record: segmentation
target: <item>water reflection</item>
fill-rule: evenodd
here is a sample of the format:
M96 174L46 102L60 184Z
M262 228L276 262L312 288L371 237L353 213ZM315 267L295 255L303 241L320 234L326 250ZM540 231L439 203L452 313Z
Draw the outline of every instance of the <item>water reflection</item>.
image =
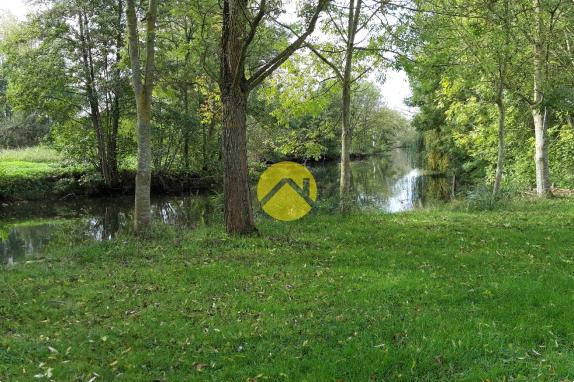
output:
M33 256L39 252L45 244L51 240L54 230L54 224L39 224L35 225L25 225L12 227L4 237L0 237L0 263L12 264L16 262L20 262L28 256Z
M20 262L38 255L42 249L52 238L57 226L52 219L71 220L78 221L78 230L88 237L98 240L109 240L114 238L120 230L129 228L131 224L133 203L133 197L115 197L113 198L82 199L45 203L33 202L21 203L0 207L0 231L0 263L9 263ZM418 167L418 157L410 150L394 150L387 155L353 162L351 167L352 171L352 188L357 205L362 210L379 210L392 213L405 211L424 206L433 200L449 198L450 192L450 181L446 177L429 175ZM190 229L216 221L222 221L221 204L217 197L206 195L192 195L183 197L161 197L152 200L152 216L154 221ZM319 201L335 204L338 196L339 164L331 162L310 166L317 181Z
M30 202L17 203L9 206L0 207L0 221L15 221L19 223L0 225L0 263L9 264L25 261L36 256L49 241L53 239L59 221L73 220L79 222L78 231L87 237L98 241L114 239L121 229L127 229L131 226L133 210L133 199L129 197L116 197L63 201L50 203ZM175 225L190 229L202 225L210 224L211 220L217 218L217 212L214 206L214 197L207 195L194 195L183 197L163 197L152 200L152 219L156 222L171 225ZM49 223L41 222L52 219L58 219Z
M165 224L178 226L186 228L192 228L202 225L207 225L213 217L214 211L213 202L208 195L192 195L194 196L163 198L153 200L151 213L153 221ZM132 207L132 198L126 200L122 199L122 203L117 203L117 199L109 200L96 211L93 211L87 220L86 236L87 235L97 240L108 240L113 239L120 230L130 226L132 219L133 208Z
M352 192L357 205L362 210L376 210L394 213L406 211L425 206L437 200L448 200L451 193L449 179L445 176L428 173L418 167L420 162L417 154L411 150L397 149L385 155L352 162L351 166L352 178ZM338 191L338 165L326 164L313 167L320 191L320 198L331 197L336 198Z

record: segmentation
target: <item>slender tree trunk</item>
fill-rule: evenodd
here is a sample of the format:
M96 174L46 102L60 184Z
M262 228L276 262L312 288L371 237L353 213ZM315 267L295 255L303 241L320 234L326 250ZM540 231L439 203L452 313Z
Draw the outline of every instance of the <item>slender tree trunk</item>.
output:
M95 77L91 49L91 43L89 35L89 26L86 14L83 12L78 12L78 22L80 33L80 45L82 56L82 62L84 70L84 74L86 85L86 91L90 108L90 117L94 131L96 135L96 141L98 157L98 163L100 171L106 185L111 186L111 177L107 160L106 148L103 127L102 127L98 96L95 81Z
M151 186L151 175L152 159L150 131L151 111L154 67L155 33L157 13L157 0L150 0L146 16L146 60L142 83L142 72L139 54L139 40L137 24L137 18L134 0L127 0L127 15L129 34L129 51L132 70L132 80L136 100L137 122L137 142L138 146L134 218L134 228L136 232L143 232L150 227L151 219L151 204L150 200Z
M531 108L535 132L535 153L534 157L536 170L536 177L537 195L541 197L549 196L550 192L548 149L546 122L546 113L542 113L543 92L542 88L545 81L545 74L544 67L545 53L543 37L543 26L540 0L533 0L533 5L536 19L535 26L534 57L534 103Z
M346 212L350 210L351 206L351 178L350 153L352 141L351 132L351 122L350 109L351 95L350 82L347 78L343 84L343 98L342 119L341 142L340 176L340 208L342 212Z
M355 6L355 0L349 0L349 8L347 32L347 43L345 55L345 64L342 76L342 85L343 89L342 102L342 120L341 143L340 183L340 208L341 212L348 212L352 207L350 154L352 143L351 116L351 97L352 69L354 49L354 42L361 8L362 0L358 0Z
M206 171L208 167L208 163L207 142L207 129L204 123L201 124L202 130L202 163L203 161L202 170Z
M91 35L87 16L84 12L84 19L85 33L87 44L87 52L89 72L89 76L91 84L91 95L92 99L91 103L94 105L93 112L94 110L93 117L98 145L98 154L99 152L101 170L106 186L110 187L112 184L112 177L110 167L108 160L107 148L104 128L102 123L99 105L99 96L96 87L96 79L93 61Z
M184 134L184 166L186 171L189 171L190 167L190 137L193 127L191 123L186 123ZM189 116L189 87L187 82L183 82L184 103L184 107L186 118L186 120ZM191 41L192 35L192 30L188 26L187 17L184 20L184 29L186 46L188 46ZM191 55L188 50L185 55L185 62L186 68L189 64Z
M568 114L566 118L568 124L574 133L574 116L572 114Z
M189 171L190 164L189 157L190 133L191 128L190 124L186 123L184 130L184 144L183 151L184 167L186 171ZM186 118L187 119L189 115L189 101L187 84L184 85L183 94L184 110Z
M208 170L210 166L210 158L213 158L213 154L210 155L208 148L213 142L216 125L216 121L215 118L211 118L209 125L206 128L204 125L204 133L205 137L204 141L205 145L204 166L204 170ZM219 149L216 157L221 158Z
M506 120L505 89L507 66L509 61L510 25L511 20L510 7L510 0L504 0L503 4L504 8L503 33L504 43L502 49L502 54L499 58L498 65L497 94L496 102L498 110L498 153L495 177L493 188L493 199L499 195L503 178L505 159L505 140Z
M118 185L119 181L119 175L117 157L117 140L119 128L120 118L119 93L114 95L112 110L111 112L112 114L111 129L108 140L108 147L107 152L108 158L107 160L109 164L111 181L111 185L114 187Z
M114 83L113 96L111 110L111 131L110 131L107 143L107 162L109 163L111 182L111 186L116 187L119 183L119 177L117 157L117 141L121 114L120 101L122 91L121 74L120 64L121 60L121 50L123 46L122 20L123 8L123 0L118 0L117 28L116 45L116 55L114 65Z
M208 164L208 147L207 143L208 141L207 132L208 130L206 124L200 122L202 130L202 170L207 172ZM197 111L201 110L201 107L204 101L198 86L197 90L198 98Z
M503 177L504 166L505 156L505 125L506 111L503 98L503 95L499 93L499 97L497 101L497 105L499 114L498 123L498 153L496 171L494 184L493 189L493 197L497 197L499 194Z

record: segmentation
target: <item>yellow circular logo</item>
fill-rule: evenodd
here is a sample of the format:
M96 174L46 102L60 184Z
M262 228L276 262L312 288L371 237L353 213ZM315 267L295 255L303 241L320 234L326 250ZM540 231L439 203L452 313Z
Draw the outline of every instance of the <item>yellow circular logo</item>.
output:
M285 221L293 221L301 218L311 211L313 204L317 198L317 186L314 178L310 171L304 166L300 164L292 162L279 162L271 166L260 176L257 188L257 197L261 204L263 210L270 216L278 220Z

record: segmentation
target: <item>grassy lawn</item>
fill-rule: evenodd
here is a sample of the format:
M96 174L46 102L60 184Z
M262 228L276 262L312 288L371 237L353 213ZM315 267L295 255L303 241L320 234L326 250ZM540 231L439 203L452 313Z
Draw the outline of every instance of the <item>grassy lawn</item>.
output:
M77 242L63 235L40 262L0 268L0 381L32 380L34 376L58 381L77 380L175 381L200 380L225 381L370 381L413 380L518 381L526 380L569 381L574 380L574 198L545 201L520 201L491 212L471 213L440 209L394 215L379 214L342 216L316 215L292 224L261 222L259 237L231 238L217 228L181 232L162 228L157 238L140 244L127 236L108 243Z
M47 163L38 163L23 161L4 161L0 163L0 175L10 177L27 177L39 175L45 175L55 173L56 169L54 165Z
M0 162L11 161L20 161L36 163L56 163L61 161L62 159L59 153L53 149L37 146L38 147L33 147L18 149L0 149Z
M0 202L19 200L40 200L53 199L72 194L84 195L92 185L97 186L98 177L88 177L82 182L78 182L78 177L93 174L94 170L84 165L71 165L65 161L61 154L52 149L43 147L31 147L29 148L0 150Z
M37 147L20 149L12 149L0 150L0 175L12 177L19 176L24 177L38 175L53 173L61 162L61 156L55 151L47 148Z

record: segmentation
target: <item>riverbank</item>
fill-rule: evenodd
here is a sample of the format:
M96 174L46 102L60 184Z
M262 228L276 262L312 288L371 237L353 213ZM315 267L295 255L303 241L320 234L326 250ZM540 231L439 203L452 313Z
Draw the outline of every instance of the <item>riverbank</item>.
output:
M71 197L86 196L91 197L117 195L132 195L135 187L135 169L124 169L119 172L119 180L117 185L113 187L106 185L102 177L94 170L86 166L68 165L49 149L27 149L3 153L0 157L0 203L23 201L54 200ZM193 191L213 189L220 181L220 177L205 173L199 173L181 170L168 173L156 172L152 173L152 193L160 195L179 194Z
M571 318L574 293L574 234L574 198L559 198L543 201L528 199L509 203L493 211L474 213L437 209L397 214L329 215L317 214L291 224L261 220L259 236L243 238L227 236L219 227L194 230L160 228L155 238L141 243L126 235L105 243L78 240L72 233L62 233L39 260L0 269L0 380L30 379L34 376L57 380L123 378L129 380L413 380L571 380L574 376L574 322Z
M51 200L73 197L96 197L118 195L133 195L135 187L135 170L124 170L119 172L119 184L114 187L107 186L99 174L89 171L70 169L57 169L57 170L31 174L10 176L0 174L0 202ZM203 191L210 190L220 183L219 177L182 171L168 173L152 173L151 194L160 195L181 194L196 191Z
M87 166L72 165L65 163L56 151L37 147L28 149L16 150L5 150L0 153L0 203L7 203L19 201L32 201L55 200L77 197L99 197L125 195L133 195L135 187L135 169L130 167L120 170L118 178L118 184L112 187L108 186L98 172ZM167 172L153 172L152 177L152 192L155 196L162 195L180 195L198 191L213 191L220 188L223 175L212 172L197 172L181 170ZM282 159L316 165L327 163L336 163L340 157L325 157L318 160L305 160L298 158ZM252 165L250 169L250 178L255 183L259 176L271 162L260 162ZM351 157L355 161L373 157L379 157L390 153L361 154L355 152Z

